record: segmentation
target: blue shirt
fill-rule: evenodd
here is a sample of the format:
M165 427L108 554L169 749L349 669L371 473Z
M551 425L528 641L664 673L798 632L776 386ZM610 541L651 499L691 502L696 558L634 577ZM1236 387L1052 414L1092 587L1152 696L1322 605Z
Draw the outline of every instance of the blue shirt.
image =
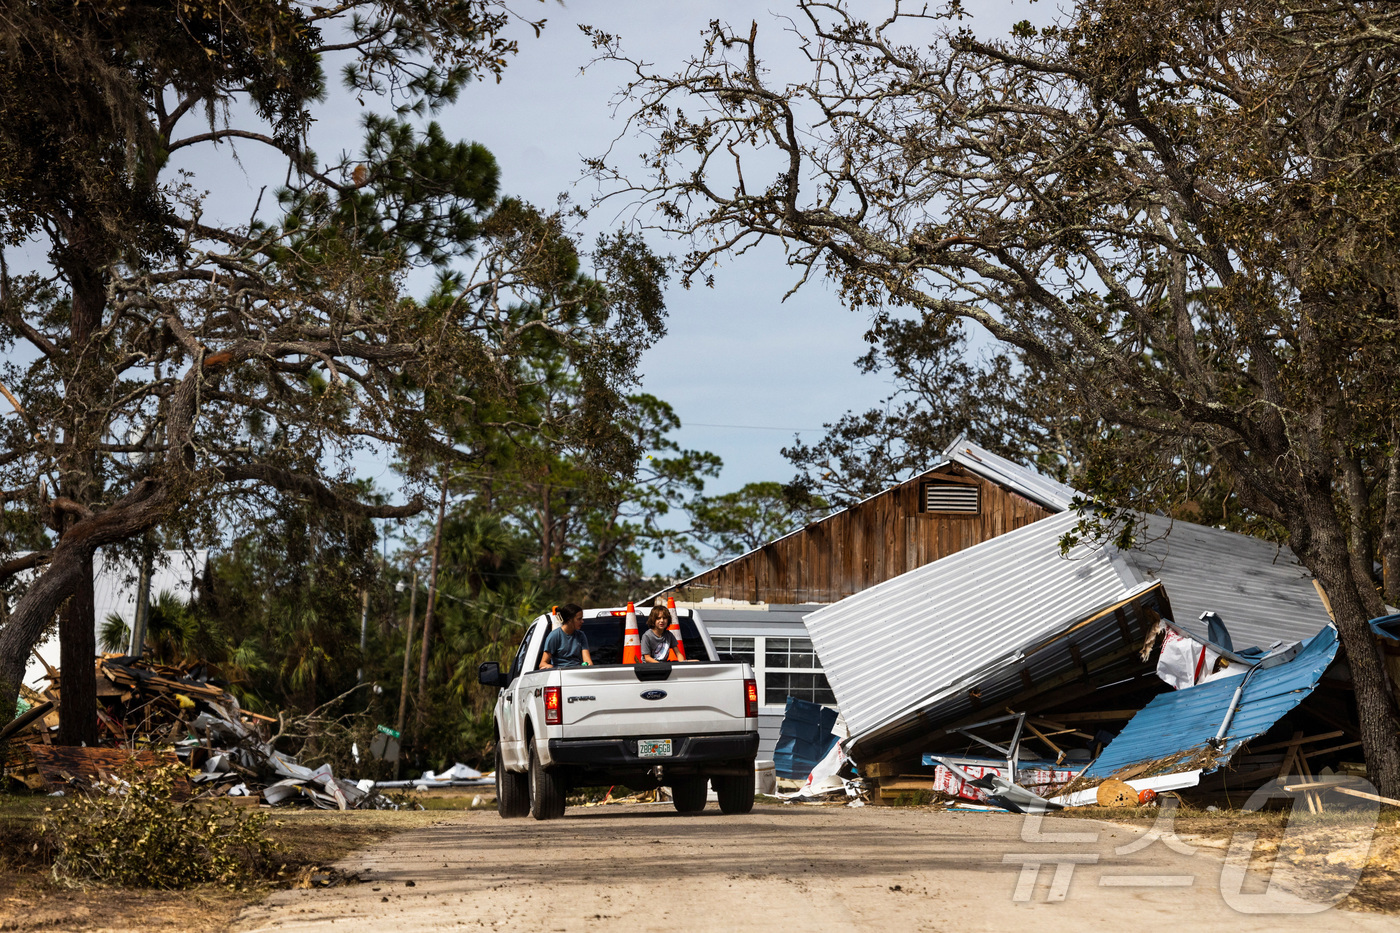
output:
M588 641L581 629L572 635L567 634L560 628L551 631L545 640L543 649L549 656L551 665L562 668L582 666L582 652L589 649Z

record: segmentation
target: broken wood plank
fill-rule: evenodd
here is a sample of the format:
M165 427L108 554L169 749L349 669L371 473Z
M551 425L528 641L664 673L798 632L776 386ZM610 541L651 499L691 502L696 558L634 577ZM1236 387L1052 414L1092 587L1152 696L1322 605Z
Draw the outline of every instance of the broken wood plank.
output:
M3 742L35 722L45 717L54 707L53 701L46 701L33 707L0 729L0 742Z
M1339 777L1335 780L1316 780L1300 783L1283 785L1283 789L1290 792L1314 791L1321 789L1335 789L1340 785L1356 782L1361 779L1350 777Z
M1398 800L1345 787L1334 787L1332 789L1339 793L1380 803L1389 806L1400 808L1400 800Z
M108 749L74 746L49 746L30 744L28 749L39 772L50 785L64 786L73 778L88 783L98 782L102 773L121 774L126 767L134 767L139 770L178 764L178 759L173 752L158 753L146 750ZM192 788L188 780L182 779L176 783L176 799L185 799L192 794Z
M1055 713L1051 714L1058 721L1062 723L1091 722L1114 720L1123 720L1130 719L1141 710L1135 709L1125 710L1108 710L1093 712Z
M1047 735L1043 733L1031 723L1027 722L1026 727L1032 734L1047 746L1057 756L1055 763L1059 764L1063 762L1066 754L1066 752L1053 742Z
M1296 744L1310 744L1340 737L1345 734L1339 730L1305 737L1297 740L1293 739L1256 747L1252 746L1247 746L1249 753L1261 753L1269 751L1284 749Z
M1331 753L1356 747L1363 745L1360 740L1338 745L1306 753L1304 758L1312 758Z

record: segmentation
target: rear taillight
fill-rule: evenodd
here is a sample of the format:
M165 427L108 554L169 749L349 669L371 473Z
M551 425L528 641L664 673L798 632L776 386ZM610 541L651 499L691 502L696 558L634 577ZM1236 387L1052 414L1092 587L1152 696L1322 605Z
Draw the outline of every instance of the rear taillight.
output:
M546 687L544 693L546 725L560 725L562 721L560 687Z
M758 714L758 695L756 679L747 679L744 681L745 697L745 718L755 718Z

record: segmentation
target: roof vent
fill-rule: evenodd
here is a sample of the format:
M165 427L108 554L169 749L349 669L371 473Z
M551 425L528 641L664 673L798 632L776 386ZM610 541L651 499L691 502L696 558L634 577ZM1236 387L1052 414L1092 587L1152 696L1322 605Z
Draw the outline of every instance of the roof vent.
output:
M923 511L931 513L974 515L980 512L980 489L977 485L929 482L924 484L922 501Z

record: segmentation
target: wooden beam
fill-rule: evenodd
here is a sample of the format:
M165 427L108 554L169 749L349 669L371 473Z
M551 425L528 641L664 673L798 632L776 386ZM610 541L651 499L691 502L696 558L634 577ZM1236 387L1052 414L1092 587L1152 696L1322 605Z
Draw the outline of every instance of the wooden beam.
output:
M1397 800L1345 787L1335 787L1331 789L1336 792L1363 799L1374 801L1388 806L1400 808L1400 800Z
M1299 740L1289 740L1256 747L1246 744L1250 753L1254 754L1287 748L1292 745L1299 744L1308 744L1340 737L1345 734L1340 730L1306 737Z
M1068 647L1071 657L1075 664L1080 668L1087 677L1089 673L1088 668L1084 661L1078 646L1074 641L1069 641Z
M1053 714L1057 720L1064 723L1083 722L1092 722L1110 720L1129 719L1136 715L1141 710L1135 709L1113 710L1094 712L1072 713L1057 713Z
M1120 607L1114 610L1114 616L1125 644L1133 641L1134 639L1122 607Z
M1335 617L1327 594L1318 580L1314 578L1312 582L1331 620L1335 623Z
M1344 744L1337 745L1307 753L1304 757L1311 758L1356 747L1363 744L1359 741L1355 741Z
M1353 783L1359 779L1348 777L1344 777L1337 780L1316 780L1295 784L1284 785L1283 789L1290 792L1313 791L1321 789L1337 789L1339 785Z
M1056 755L1056 764L1063 763L1066 753L1047 736L1028 721L1025 724L1028 730L1037 738L1052 750Z

